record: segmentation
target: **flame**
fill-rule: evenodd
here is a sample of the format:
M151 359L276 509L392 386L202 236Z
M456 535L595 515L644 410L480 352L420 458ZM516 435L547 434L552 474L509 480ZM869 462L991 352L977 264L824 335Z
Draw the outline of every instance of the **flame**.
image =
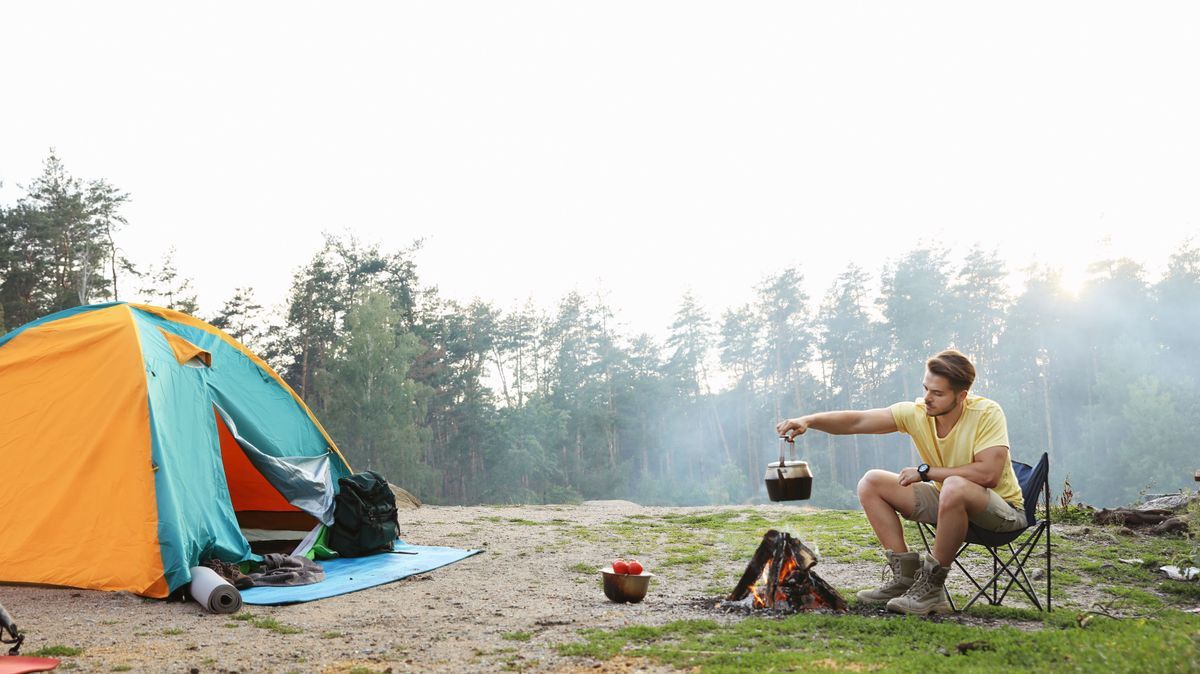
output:
M794 558L795 557L788 556L784 561L780 568L777 578L777 583L783 583L797 567L798 565Z
M765 581L770 577L770 571L773 561L768 559L759 577L754 584L750 588L750 592L754 598L754 608L764 608L766 605L764 594L760 592L759 587L765 585Z
M783 586L788 577L798 568L798 564L794 557L788 556L780 566L776 579L776 585L772 605L790 601ZM764 608L768 606L765 590L766 582L771 576L773 560L768 560L756 582L748 589L753 598L753 608Z
M782 588L784 582L798 566L794 558L789 555L781 566L777 578L775 598L776 603L789 601L788 597Z

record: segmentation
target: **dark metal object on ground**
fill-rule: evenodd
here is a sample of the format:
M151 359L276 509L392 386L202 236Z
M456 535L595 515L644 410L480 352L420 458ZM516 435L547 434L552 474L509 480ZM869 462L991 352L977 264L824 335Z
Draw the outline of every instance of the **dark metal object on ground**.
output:
M605 595L611 600L618 603L637 603L643 600L648 591L649 581L653 574L645 572L638 574L619 574L608 568L601 570L603 577L603 587Z
M768 464L764 479L770 501L804 500L810 498L812 489L813 475L806 461L794 460L785 460L784 453L785 440L781 437L779 461Z
M9 656L17 656L22 643L24 639L24 635L20 633L13 620L2 605L0 605L0 643L5 644L11 644L11 648L7 651Z
M816 555L798 539L785 532L768 530L739 582L728 597L727 601L740 601L752 595L758 608L805 610L826 608L841 612L848 610L848 605L836 590L812 571L817 562Z

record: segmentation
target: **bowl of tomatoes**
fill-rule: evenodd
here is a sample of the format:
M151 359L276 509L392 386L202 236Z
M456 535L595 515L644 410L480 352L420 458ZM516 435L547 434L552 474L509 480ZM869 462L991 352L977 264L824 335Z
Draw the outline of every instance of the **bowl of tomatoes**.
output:
M609 567L601 569L604 593L611 601L619 603L636 603L642 601L647 593L650 579L655 576L650 573L646 572L642 564L636 560L625 560L618 558Z

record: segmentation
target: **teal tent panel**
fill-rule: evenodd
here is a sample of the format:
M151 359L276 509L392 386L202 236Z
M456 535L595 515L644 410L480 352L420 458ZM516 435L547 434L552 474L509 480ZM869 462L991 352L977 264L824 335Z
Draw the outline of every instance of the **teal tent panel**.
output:
M212 363L205 381L209 387L212 401L228 414L236 424L240 435L260 452L276 458L330 456L334 483L350 472L336 453L332 452L328 442L300 402L275 379L241 351L218 336L206 331L173 322L156 315L137 311L160 328L179 336L212 354Z
M178 362L165 336L144 313L134 311L145 366L150 413L152 456L156 466L155 481L159 539L164 570L171 592L191 581L190 569L203 559L216 558L234 562L249 559L251 552L236 520L225 479L215 414L207 381L209 369L188 367Z

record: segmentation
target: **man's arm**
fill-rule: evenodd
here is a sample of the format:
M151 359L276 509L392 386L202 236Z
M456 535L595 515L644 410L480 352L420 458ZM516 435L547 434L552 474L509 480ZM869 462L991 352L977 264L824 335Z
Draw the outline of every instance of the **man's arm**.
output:
M898 432L897 426L891 412L887 407L863 411L836 411L812 414L785 420L777 425L777 433L789 441L811 429L817 430L836 435L861 434L878 434Z
M953 468L931 467L927 473L931 481L944 482L949 476L960 476L986 488L994 488L998 485L1009 456L1009 448L1004 446L992 446L976 453L971 463ZM900 485L905 486L921 481L916 469L909 467L900 472Z

